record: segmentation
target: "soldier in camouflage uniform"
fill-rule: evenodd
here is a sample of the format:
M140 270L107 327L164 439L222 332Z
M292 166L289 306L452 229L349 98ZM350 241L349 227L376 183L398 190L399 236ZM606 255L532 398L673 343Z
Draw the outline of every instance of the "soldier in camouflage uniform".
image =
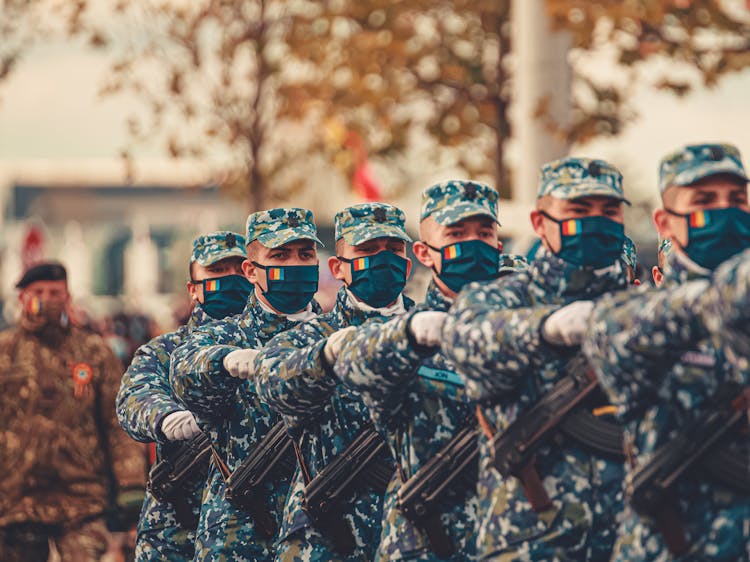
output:
M0 540L0 558L3 562L44 561L49 554L59 555L64 562L86 562L99 560L112 540L107 530L118 533L127 530L135 521L118 521L118 489L122 500L128 488L142 489L145 472L144 449L119 430L114 411L114 400L121 366L103 339L70 323L68 313L70 302L65 268L57 262L36 265L27 270L18 284L22 313L19 326L0 333Z
M191 439L201 433L193 415L176 401L169 384L170 354L194 328L242 311L253 287L242 273L241 265L246 257L245 242L243 236L220 230L194 239L190 263L190 280L187 284L187 289L194 306L188 322L176 331L156 337L137 350L131 363L123 376L117 398L117 415L121 426L132 438L142 442L156 442L158 460L175 453L182 441ZM176 561L193 559L195 530L206 478L194 478L184 486L186 509L192 511L195 522L189 522L189 513L179 515L171 504L158 501L151 493L147 491L139 522L136 549L136 560L163 560Z
M401 315L414 304L401 294L411 269L411 262L406 256L406 243L411 240L404 229L404 213L395 207L380 203L367 203L346 208L335 216L336 256L329 258L329 267L334 277L344 282L338 293L335 305L331 311L282 334L270 341L258 358L258 382L260 395L275 410L283 416L292 435L300 442L303 462L309 474L313 478L359 434L369 417L366 407L357 394L339 384L332 370L341 340L346 333L370 319ZM337 551L330 537L313 526L302 506L302 492L306 483L302 472L298 470L286 505L284 525L280 534L276 559L286 562L309 560L372 560L379 536L382 505L382 497L376 492L360 491L344 516L354 535L356 546L353 552L345 556Z
M671 239L672 250L663 266L664 276L659 288L610 297L597 304L583 348L599 375L600 381L625 424L635 467L645 465L660 447L688 428L704 411L703 405L729 381L748 385L747 344L747 301L748 255L736 255L750 245L750 210L747 193L747 178L737 149L731 145L687 145L661 161L659 183L663 206L654 212L654 221L662 239ZM717 560L750 560L750 499L736 490L698 473L688 472L677 483L674 503L667 503L673 514L660 530L683 539L674 542L656 529L657 522L627 507L613 559L618 561ZM731 330L744 332L745 346L741 353L727 348Z
M487 185L466 181L449 181L429 187L423 192L420 222L421 241L414 243L414 252L422 264L432 269L433 276L424 301L409 315L383 323L371 323L359 329L354 337L345 344L335 368L344 384L362 393L377 427L385 435L399 467L388 488L384 502L382 531L377 560L438 560L426 535L400 512L397 503L400 485L423 466L463 427L475 424L474 405L468 398L454 365L437 351L440 340L440 321L463 285L471 280L487 280L525 268L524 258L501 255L497 224L497 192ZM470 491L465 499L462 495L456 505L448 507L441 517L443 528L449 533L455 548L452 561L475 559L476 496Z
M581 158L566 158L545 164L541 169L536 209L531 213L532 226L543 241L527 271L482 287L468 287L457 299L443 328L443 353L456 364L464 378L468 397L484 402L480 417L486 429L480 444L478 557L487 560L607 560L615 539L613 519L622 506L622 464L605 460L565 437L560 445L543 445L536 454L535 466L552 505L533 507L517 477L503 478L494 466L488 433L502 432L564 376L566 363L578 352L587 311L593 306L591 300L609 291L624 289L628 284L623 255L623 196L620 172L604 161Z
M317 236L312 211L298 208L277 208L251 214L248 218L246 238L248 259L243 264L243 273L256 286L242 314L208 324L194 330L173 353L170 369L170 381L175 394L195 415L202 430L208 434L222 462L231 473L277 421L278 417L260 402L253 378L255 354L275 335L315 316L320 309L312 298L317 288L318 273ZM262 536L249 514L230 505L225 496L225 475L214 459L210 467L207 485L203 498L195 546L195 560L271 560L273 541ZM266 485L263 501L270 502L272 515L279 525L289 484L289 478L280 477Z

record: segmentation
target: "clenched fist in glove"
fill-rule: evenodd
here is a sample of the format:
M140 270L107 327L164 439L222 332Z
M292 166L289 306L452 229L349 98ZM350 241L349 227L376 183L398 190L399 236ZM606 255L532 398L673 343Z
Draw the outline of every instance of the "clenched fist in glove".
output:
M353 325L339 330L328 336L326 343L323 349L326 359L329 365L333 365L335 362L340 352L346 335L357 329Z
M429 347L436 347L440 345L442 338L442 331L443 325L447 317L447 313L436 311L425 311L415 313L410 320L407 328L416 343L422 346Z
M255 373L255 358L260 352L254 349L238 349L227 354L223 360L223 366L231 376L242 379L251 379Z
M589 321L594 305L593 301L575 301L557 310L548 316L542 325L541 334L544 340L551 344L561 346L575 346L580 345L587 330Z
M163 420L161 424L161 432L171 441L190 439L198 435L201 431L192 413L186 410L180 410L168 414Z

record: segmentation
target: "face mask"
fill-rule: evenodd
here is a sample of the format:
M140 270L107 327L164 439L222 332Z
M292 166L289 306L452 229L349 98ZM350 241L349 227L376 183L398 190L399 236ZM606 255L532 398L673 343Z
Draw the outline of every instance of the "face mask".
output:
M557 220L541 210L540 212L544 217L560 225L561 248L556 254L559 258L573 265L598 269L610 266L620 259L625 238L624 225L602 216L592 216L575 219Z
M342 261L351 264L351 272L352 280L348 287L351 292L359 299L373 308L382 308L394 302L402 291L406 283L406 275L408 260L390 251L385 250L376 254L355 259L337 258Z
M447 245L439 249L424 243L430 248L441 253L441 269L439 273L433 268L439 278L454 292L458 293L464 285L474 281L485 281L497 278L499 273L499 260L500 252L497 247L491 246L480 240L470 240Z
M54 332L67 327L68 323L68 318L64 303L43 301L37 297L31 297L26 303L22 312L22 324L28 330L35 332L51 331Z
M237 314L243 311L253 286L243 275L230 275L222 277L202 280L203 290L203 298L202 309L210 316L215 319L220 319Z
M668 213L685 219L688 226L688 241L684 250L688 257L697 264L708 269L713 270L726 260L750 246L750 214L736 207L703 210L684 215L665 209Z
M275 309L284 314L293 314L305 308L312 299L318 287L319 264L300 266L265 266L252 261L255 266L265 270L268 288L263 294L270 305Z

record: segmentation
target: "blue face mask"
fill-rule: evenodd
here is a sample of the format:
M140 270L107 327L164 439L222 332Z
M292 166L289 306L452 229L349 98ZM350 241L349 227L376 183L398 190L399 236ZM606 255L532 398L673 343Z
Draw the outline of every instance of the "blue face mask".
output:
M302 310L309 304L318 288L319 264L299 266L265 266L252 261L255 266L265 270L268 289L262 293L273 308L284 314L293 314Z
M373 308L382 308L394 302L402 291L406 283L407 260L391 251L384 250L376 254L354 259L338 257L341 261L351 264L351 271L352 281L347 287L357 298Z
M237 314L243 311L253 286L243 275L230 275L221 277L202 280L203 294L203 302L201 306L208 315L215 319L220 319Z
M559 258L573 265L598 269L610 266L620 259L625 238L624 225L602 216L591 216L573 219L557 220L541 210L542 215L560 226L560 232L561 248L556 254Z
M441 269L439 273L433 268L440 280L454 292L458 293L464 285L476 281L486 281L497 278L499 274L499 260L500 252L497 247L488 244L480 240L468 240L436 248L424 242L431 249L441 253Z
M697 264L708 269L713 270L726 260L750 246L750 214L737 207L730 207L718 209L706 209L683 215L665 208L668 213L685 219L688 227L688 238L687 245L684 250L688 257Z

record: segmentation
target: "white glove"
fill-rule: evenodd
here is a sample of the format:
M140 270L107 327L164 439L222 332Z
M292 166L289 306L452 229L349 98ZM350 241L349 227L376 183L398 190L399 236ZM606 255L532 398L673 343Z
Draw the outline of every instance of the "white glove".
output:
M418 344L428 347L436 347L440 345L442 340L442 331L443 325L448 316L446 312L432 311L416 312L411 318L408 328Z
M171 412L163 420L161 426L162 433L171 441L184 440L189 439L199 434L201 431L192 413L186 410Z
M260 351L253 349L238 349L227 354L223 360L223 366L228 371L231 376L243 379L250 379L255 373L255 359Z
M553 345L568 346L576 346L581 344L584 336L587 331L589 322L594 306L593 301L576 301L557 310L548 316L541 329L541 334L544 340Z
M329 336L323 349L326 359L329 365L333 365L335 362L342 348L344 340L348 334L357 328L353 326L349 326L333 333Z

